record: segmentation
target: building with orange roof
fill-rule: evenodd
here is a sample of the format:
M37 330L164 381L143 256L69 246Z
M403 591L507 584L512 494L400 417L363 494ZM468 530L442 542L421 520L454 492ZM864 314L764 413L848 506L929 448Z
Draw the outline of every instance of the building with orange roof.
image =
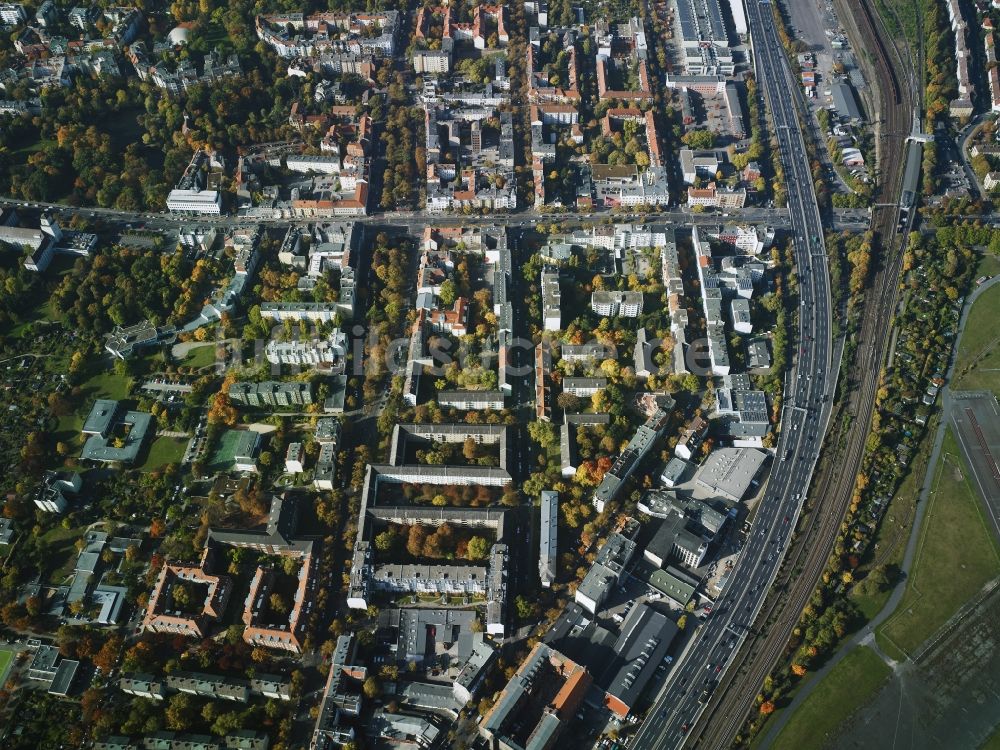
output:
M455 336L463 336L467 334L468 314L468 299L459 296L451 309L429 311L428 322L433 330L450 333Z
M271 595L276 592L284 573L276 568L261 566L256 569L242 617L244 627L243 638L248 644L299 653L302 649L302 633L305 623L306 608L311 606L310 590L313 584L313 558L310 544L304 554L299 555L297 549L283 555L300 558L290 610L286 613L275 610L271 603Z
M493 750L547 750L553 747L567 722L577 711L592 683L592 678L585 668L544 643L538 643L504 688L493 706L480 722L479 729Z
M232 581L228 576L210 574L205 568L211 567L213 553L211 547L205 546L200 566L165 564L161 570L149 599L142 625L143 629L151 632L168 633L203 638L207 636L210 625L221 619L224 614L232 588ZM180 588L186 591L186 600L182 600L179 594Z

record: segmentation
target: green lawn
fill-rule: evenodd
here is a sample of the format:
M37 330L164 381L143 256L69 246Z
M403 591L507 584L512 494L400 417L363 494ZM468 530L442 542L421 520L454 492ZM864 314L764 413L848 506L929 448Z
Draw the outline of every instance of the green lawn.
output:
M834 667L796 711L772 744L773 750L796 750L819 747L831 733L871 696L875 693L892 671L873 650L864 646L858 646Z
M214 365L216 362L216 345L212 343L191 349L182 363L185 366L199 368Z
M184 438L164 437L157 437L149 446L146 459L138 468L143 471L150 471L170 463L179 463L183 457L188 440Z
M2 686L6 681L8 670L13 660L14 652L8 649L0 649L0 686Z
M75 541L83 536L84 527L66 529L59 525L45 533L41 538L41 545L46 551L49 564L49 582L53 584L61 584L73 570L78 552L75 546Z
M224 42L228 41L228 34L223 26L214 22L200 25L197 30L197 34L205 43L207 48L213 48Z
M17 148L12 150L12 154L19 156L23 156L23 160L26 161L31 154L41 151L46 145L54 143L53 140L38 139L33 141L27 142Z
M955 380L954 388L958 390L984 390L991 391L996 395L1000 396L1000 344L982 355L973 368Z
M95 399L102 398L116 400L126 399L128 395L128 377L119 375L111 370L105 370L97 373L83 384L83 389L87 403L83 404L83 410L88 413Z
M53 308L49 297L45 296L34 307L21 311L16 311L21 322L11 329L10 334L14 337L20 337L24 335L29 326L38 323L51 323L59 320ZM60 261L60 265L64 264L68 256L56 256L50 269L54 268L56 259ZM52 274L51 270L47 270L47 274Z
M1000 258L988 252L982 254L976 269L976 277L983 275L993 276L1000 273Z
M996 356L994 342L1000 341L1000 332L994 323L1000 316L1000 284L986 291L975 303L969 313L959 346L956 361L953 389L992 388L995 392L1000 393L1000 369L992 373L990 368L1000 368L1000 358ZM977 363L977 359L985 354L990 355ZM967 371L975 362L976 366L971 373Z
M922 529L917 555L904 596L895 613L879 630L880 644L887 639L904 652L912 653L937 630L988 582L1000 574L1000 552L984 521L978 495L972 487L955 438L949 428L945 435L941 462L936 469L934 483Z
M81 430L85 419L78 414L71 414L59 418L53 434L55 441L65 443L68 448L67 457L78 457L83 448L85 441ZM58 464L58 457L54 453L52 457L55 463Z

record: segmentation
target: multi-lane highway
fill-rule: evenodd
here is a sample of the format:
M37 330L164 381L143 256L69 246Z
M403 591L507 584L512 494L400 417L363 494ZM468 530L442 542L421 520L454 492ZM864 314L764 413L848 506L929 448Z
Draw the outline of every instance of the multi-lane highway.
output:
M710 616L678 662L631 745L640 749L682 747L706 702L705 691L712 692L755 619L781 563L814 468L829 415L829 395L834 382L831 359L831 301L822 224L813 187L809 161L792 98L787 94L796 87L777 34L769 3L747 2L747 8L757 81L767 100L777 137L788 198L789 215L795 242L795 258L799 281L799 346L786 385L781 434L766 493L758 508L750 534L728 584Z

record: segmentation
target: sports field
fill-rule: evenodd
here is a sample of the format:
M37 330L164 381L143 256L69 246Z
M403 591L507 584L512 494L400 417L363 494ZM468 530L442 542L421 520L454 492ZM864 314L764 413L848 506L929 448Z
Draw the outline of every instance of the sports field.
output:
M240 432L233 430L226 430L221 435L218 443L212 455L207 468L212 472L225 471L231 469L234 462L236 447Z

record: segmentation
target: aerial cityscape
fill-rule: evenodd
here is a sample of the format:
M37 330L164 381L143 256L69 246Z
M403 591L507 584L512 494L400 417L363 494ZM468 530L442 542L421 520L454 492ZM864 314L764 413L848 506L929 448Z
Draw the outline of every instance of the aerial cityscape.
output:
M0 750L624 750L1000 749L1000 117L999 0L260 0L99 3L35 0L0 4Z

